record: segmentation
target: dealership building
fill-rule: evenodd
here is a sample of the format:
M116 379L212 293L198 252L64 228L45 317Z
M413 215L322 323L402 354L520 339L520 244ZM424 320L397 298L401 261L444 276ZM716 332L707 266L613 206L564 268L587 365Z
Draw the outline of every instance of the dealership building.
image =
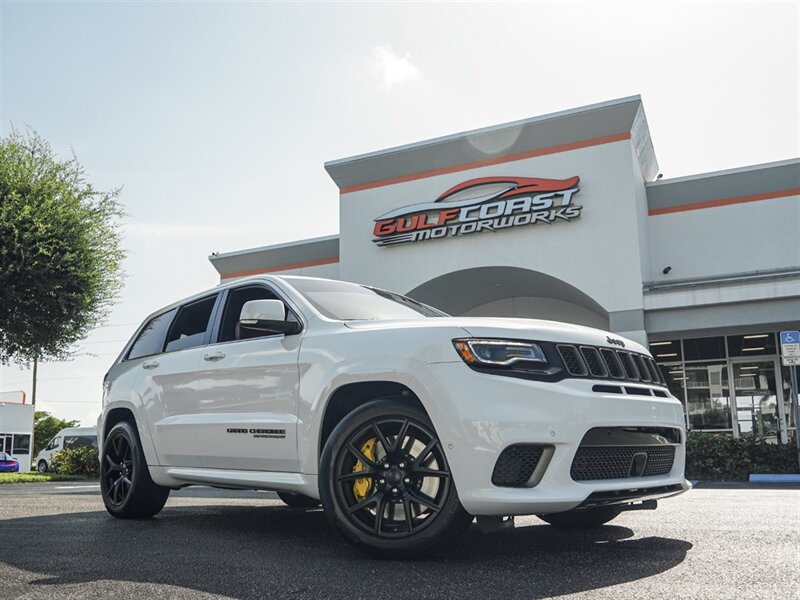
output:
M328 162L325 168L340 190L340 234L210 256L223 282L260 273L307 275L357 282L401 292L455 315L541 318L583 324L608 330L649 345L675 396L683 401L689 429L738 435L757 433L784 443L794 435L788 368L782 367L775 333L800 327L800 158L672 179L661 179L641 99L636 96Z

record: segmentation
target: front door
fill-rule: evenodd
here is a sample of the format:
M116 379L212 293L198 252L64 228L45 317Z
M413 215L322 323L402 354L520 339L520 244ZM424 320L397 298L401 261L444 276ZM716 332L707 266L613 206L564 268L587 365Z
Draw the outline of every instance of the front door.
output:
M228 290L216 337L217 343L207 347L199 370L197 430L198 438L198 453L202 466L209 468L293 472L298 470L297 428L299 372L297 368L301 335L276 335L250 330L245 332L237 325L244 302L260 299L280 299L267 286L251 285Z
M769 358L767 359L735 359L731 361L735 409L734 421L739 435L756 435L774 443L786 443L786 430L782 398L782 389L778 384L780 380L777 359Z

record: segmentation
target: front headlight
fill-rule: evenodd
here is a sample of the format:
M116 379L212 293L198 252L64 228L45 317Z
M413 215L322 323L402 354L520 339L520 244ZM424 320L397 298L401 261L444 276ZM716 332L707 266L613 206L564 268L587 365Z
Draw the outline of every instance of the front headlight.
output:
M453 341L456 351L467 364L474 367L499 368L512 367L518 369L532 368L538 370L548 366L548 361L540 346L536 343L512 340L488 339L460 339Z

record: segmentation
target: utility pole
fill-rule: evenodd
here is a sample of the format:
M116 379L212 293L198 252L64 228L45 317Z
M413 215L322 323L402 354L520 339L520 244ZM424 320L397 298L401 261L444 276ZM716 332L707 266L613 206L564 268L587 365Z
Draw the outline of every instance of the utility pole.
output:
M33 364L32 377L32 387L31 402L34 407L35 412L36 399L37 387L37 375L38 359L34 358Z
M35 445L35 427L36 419L35 415L36 409L37 375L38 367L38 359L34 358L33 364L32 377L31 403L33 407L33 421L31 425L31 435L29 447L29 451L32 459L34 459L33 453Z

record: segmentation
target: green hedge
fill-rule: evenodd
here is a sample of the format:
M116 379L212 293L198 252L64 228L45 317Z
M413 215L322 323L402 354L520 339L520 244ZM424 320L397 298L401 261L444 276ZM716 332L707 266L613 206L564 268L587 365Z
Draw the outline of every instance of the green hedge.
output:
M99 458L98 449L93 447L88 446L74 449L68 449L57 452L53 457L51 461L50 468L53 472L60 474L72 475L99 476Z
M725 434L713 434L689 432L687 442L687 454L686 475L687 479L731 481L746 481L750 473L765 474L799 473L797 448L794 444L782 445L768 443L762 438L750 435L738 438Z

